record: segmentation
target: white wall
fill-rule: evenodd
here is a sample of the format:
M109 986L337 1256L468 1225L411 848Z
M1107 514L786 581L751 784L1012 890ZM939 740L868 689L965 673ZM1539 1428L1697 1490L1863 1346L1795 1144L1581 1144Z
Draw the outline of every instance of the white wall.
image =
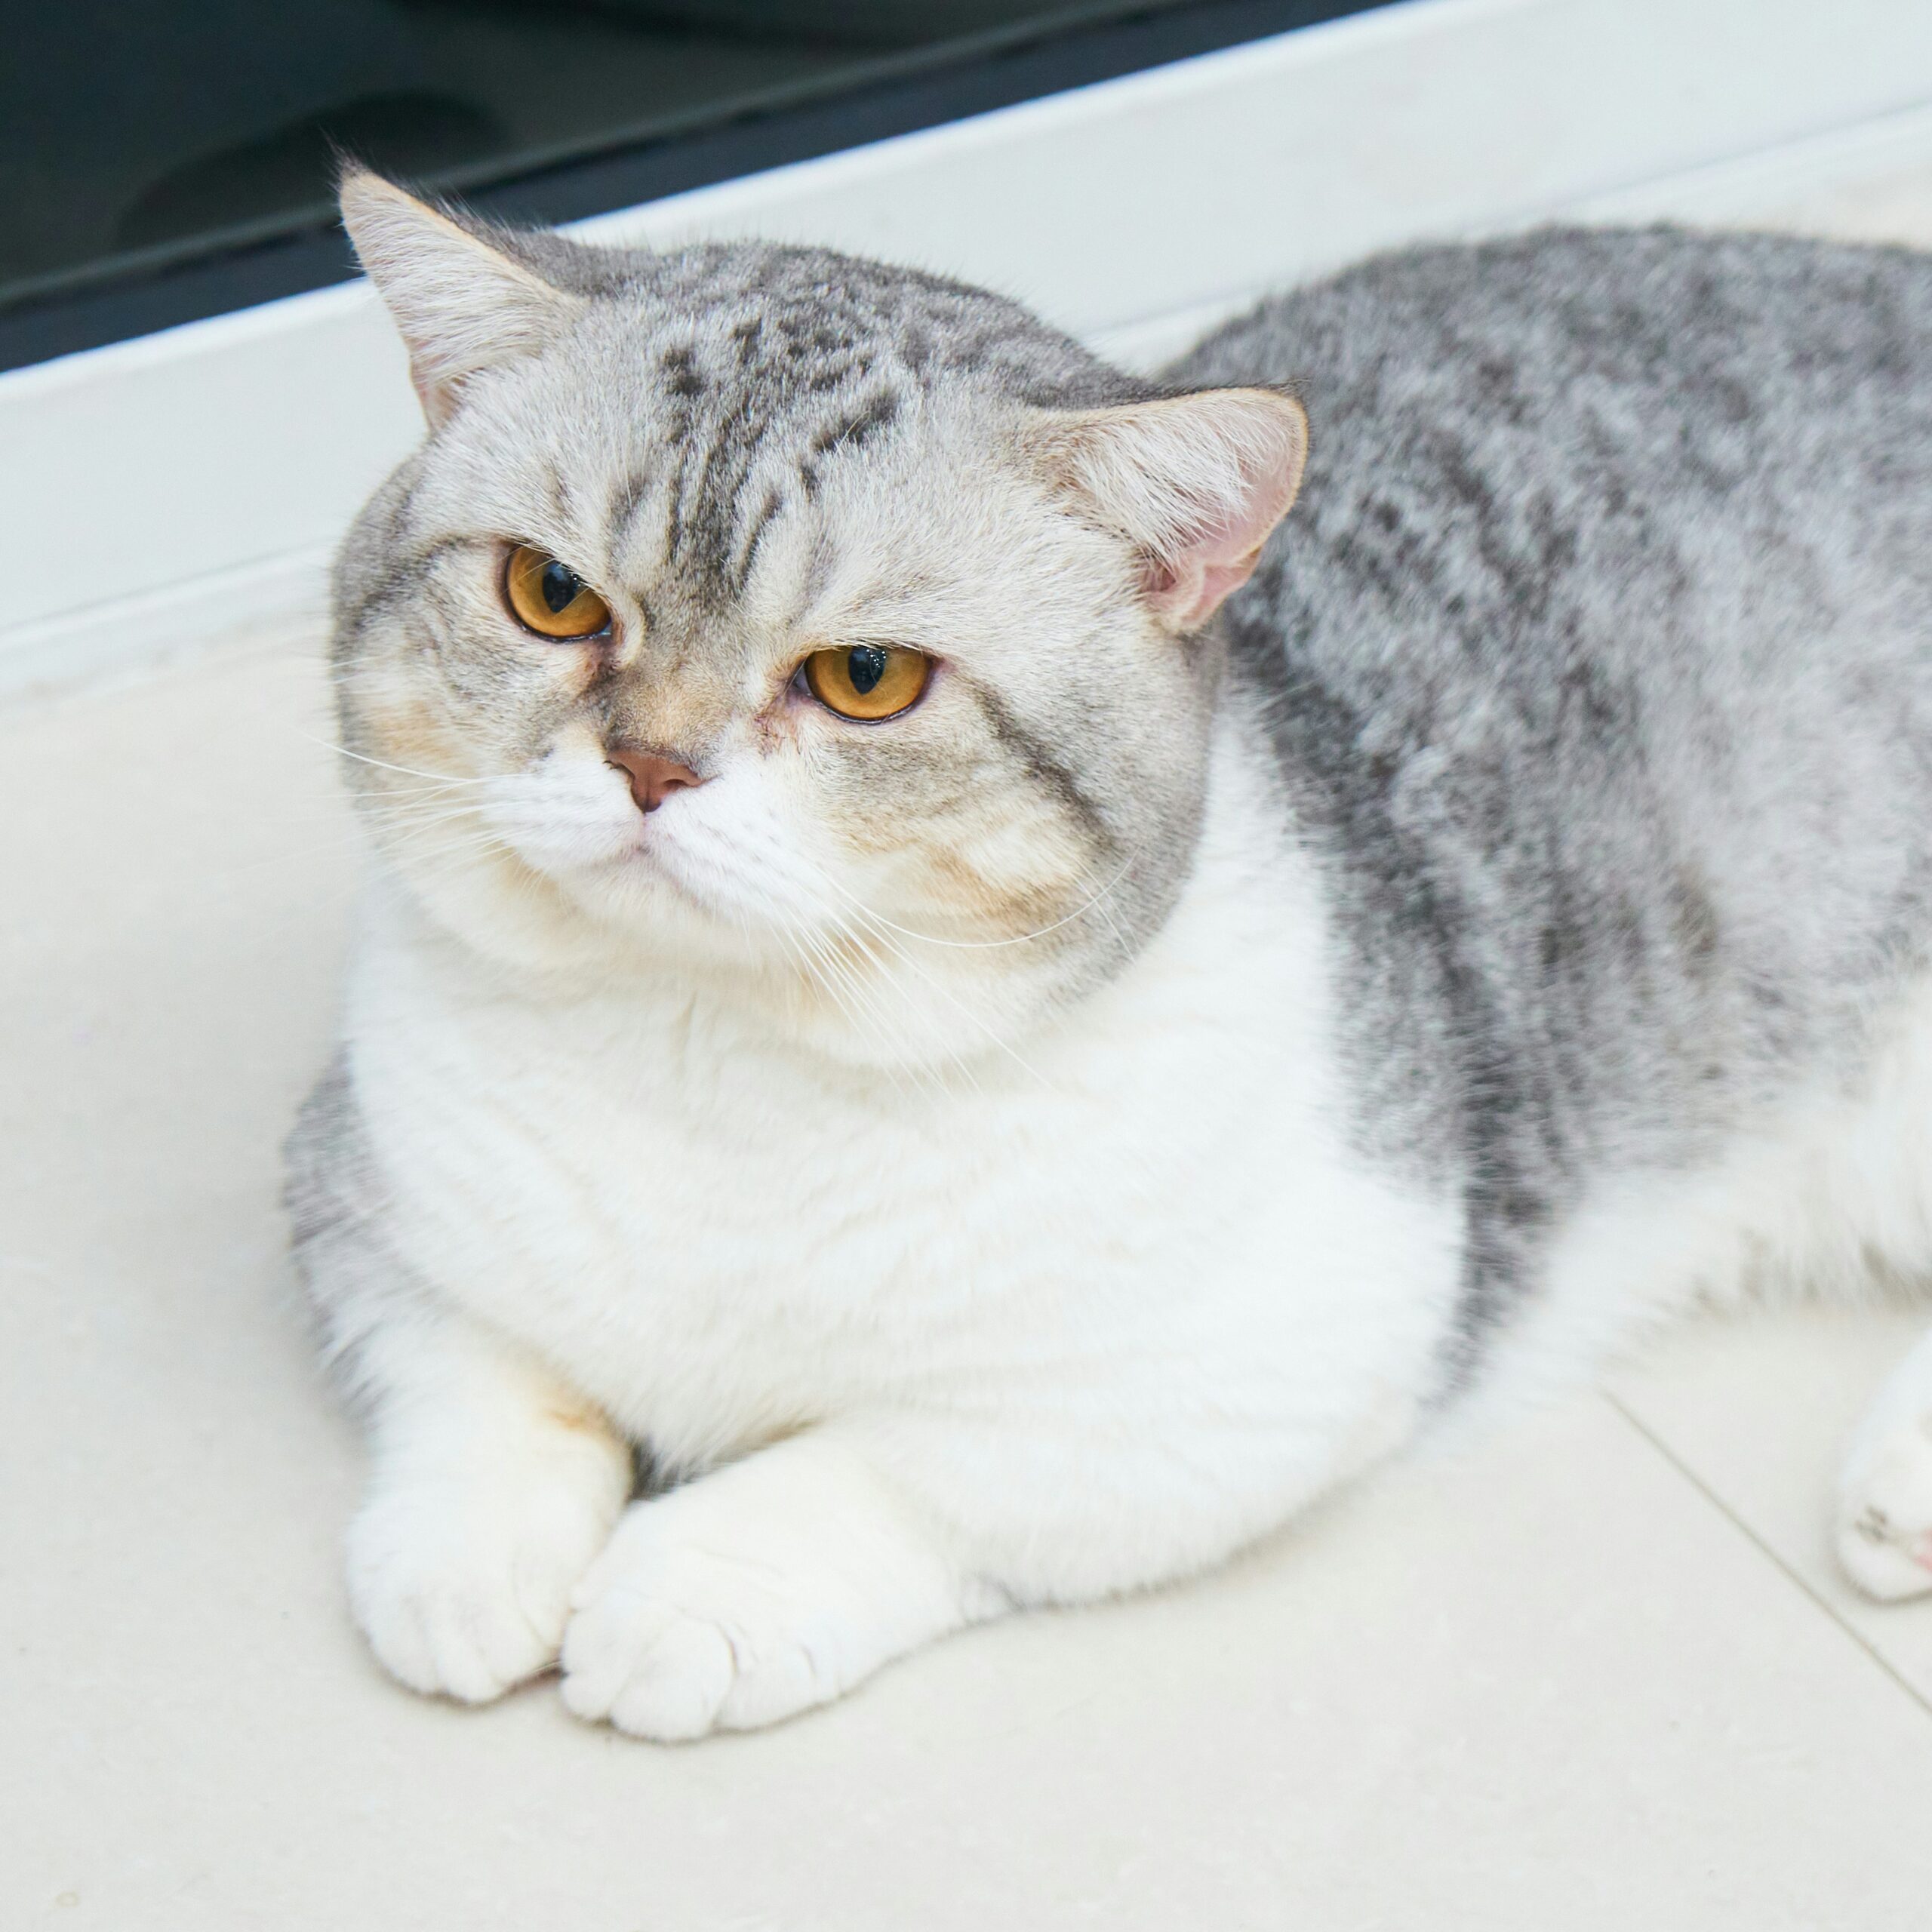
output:
M1554 213L1727 219L1786 171L1809 182L1883 152L1932 155L1932 5L1927 0L1409 0L1409 4L599 218L582 232L664 245L696 233L754 233L812 240L917 263L1002 287L1128 358L1151 358L1241 300L1405 238L1502 228ZM349 512L418 432L402 363L365 285L324 291L0 377L0 683L69 678L134 654L317 620L321 561Z

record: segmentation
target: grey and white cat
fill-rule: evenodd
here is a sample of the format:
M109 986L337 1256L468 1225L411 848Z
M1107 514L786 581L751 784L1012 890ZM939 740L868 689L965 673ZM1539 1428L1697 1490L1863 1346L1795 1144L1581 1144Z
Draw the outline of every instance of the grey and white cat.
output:
M1124 375L998 297L875 263L750 243L653 257L492 231L356 173L342 191L347 225L407 343L432 434L363 512L340 555L334 663L344 746L375 852L336 1058L291 1143L297 1250L333 1356L369 1421L371 1485L349 1540L352 1604L382 1662L414 1687L481 1700L559 1661L571 1709L663 1740L782 1719L945 1631L1023 1605L1091 1600L1211 1565L1443 1416L1580 1376L1671 1310L1784 1285L1844 1294L1932 1269L1932 263L1903 252L1665 232L1565 233L1398 254L1260 308L1155 381ZM1932 1346L1884 1395L1845 1477L1839 1546L1854 1577L1881 1596L1932 1589Z

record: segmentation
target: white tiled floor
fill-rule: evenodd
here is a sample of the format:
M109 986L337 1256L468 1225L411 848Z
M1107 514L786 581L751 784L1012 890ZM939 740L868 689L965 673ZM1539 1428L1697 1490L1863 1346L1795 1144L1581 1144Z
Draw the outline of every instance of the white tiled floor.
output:
M281 1271L275 1147L325 1040L352 869L312 660L259 652L11 712L0 724L0 1926L553 1931L906 1932L906 1928L1523 1928L1909 1930L1932 1924L1932 1606L1882 1611L1856 1602L1832 1572L1820 1527L1839 1438L1914 1327L1909 1316L1783 1316L1684 1337L1646 1367L1460 1460L1410 1469L1201 1585L1093 1614L1017 1621L939 1646L834 1709L771 1734L660 1751L573 1724L544 1686L481 1714L418 1702L381 1681L350 1636L339 1600L335 1540L354 1485L354 1446L317 1386ZM1832 189L1801 212L1809 223L1906 232L1932 208L1931 176Z

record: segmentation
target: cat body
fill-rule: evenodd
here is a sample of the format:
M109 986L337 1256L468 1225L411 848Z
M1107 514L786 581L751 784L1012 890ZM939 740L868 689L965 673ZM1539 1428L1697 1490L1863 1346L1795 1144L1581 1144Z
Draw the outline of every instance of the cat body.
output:
M824 1700L915 1643L1020 1604L1084 1601L1201 1569L1445 1417L1583 1376L1658 1315L1774 1284L1846 1291L1932 1264L1932 985L1927 985L1932 267L1901 254L1665 234L1556 235L1393 257L1257 311L1154 383L1120 376L996 297L838 258L746 247L654 261L478 232L362 176L344 188L351 229L401 327L436 435L366 511L338 574L337 670L346 747L379 846L334 1064L291 1145L297 1250L332 1352L370 1418L372 1487L350 1541L351 1598L380 1656L417 1687L481 1699L561 1658L571 1708L660 1738L768 1721ZM1885 1399L1848 1475L1842 1547L1868 1588L1930 1587L1931 1362L1916 1357ZM515 546L565 560L607 622L546 646L502 603ZM926 682L880 722L823 696L813 651L870 672L889 641ZM1316 423L1303 502L1302 450L1293 381ZM661 1491L629 1503L634 1444Z

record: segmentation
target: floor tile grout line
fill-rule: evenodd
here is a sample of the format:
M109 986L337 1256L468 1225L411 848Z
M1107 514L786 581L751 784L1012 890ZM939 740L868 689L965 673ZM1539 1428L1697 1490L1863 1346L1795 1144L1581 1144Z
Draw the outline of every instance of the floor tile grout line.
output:
M1932 1717L1932 1698L1907 1677L1798 1569L1736 1511L1685 1460L1615 1394L1600 1386L1602 1398L1720 1514L1847 1637L1929 1717Z

